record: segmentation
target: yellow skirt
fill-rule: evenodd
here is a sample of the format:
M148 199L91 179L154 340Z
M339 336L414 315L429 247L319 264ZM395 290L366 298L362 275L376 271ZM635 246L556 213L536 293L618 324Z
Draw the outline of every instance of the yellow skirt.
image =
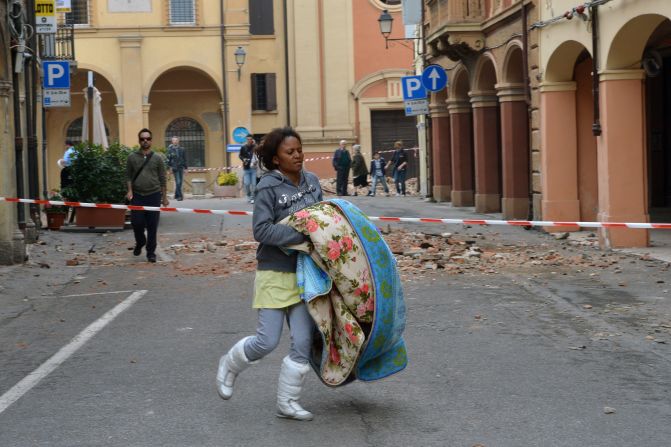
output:
M260 270L256 272L254 290L253 308L284 308L301 302L297 281L297 277L296 273L274 271L270 270Z

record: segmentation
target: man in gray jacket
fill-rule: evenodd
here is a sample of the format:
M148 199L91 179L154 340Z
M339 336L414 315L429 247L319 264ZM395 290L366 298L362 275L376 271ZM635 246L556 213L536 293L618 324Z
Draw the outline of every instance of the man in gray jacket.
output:
M139 150L130 154L127 160L127 197L131 205L158 207L162 205L166 207L170 204L167 197L166 176L166 165L163 156L151 150L152 142L152 134L150 130L145 128L140 131L138 135L140 146ZM133 228L136 243L133 253L136 257L141 254L142 248L146 245L147 260L152 263L156 262L157 231L159 222L160 211L147 211L131 210L131 223Z

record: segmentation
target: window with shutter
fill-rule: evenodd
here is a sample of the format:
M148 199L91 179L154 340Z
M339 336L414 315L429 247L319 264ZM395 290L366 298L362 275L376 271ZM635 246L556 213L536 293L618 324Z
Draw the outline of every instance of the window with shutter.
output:
M273 0L249 0L249 10L250 34L255 35L274 35L274 21Z
M251 75L252 101L252 111L272 111L277 110L276 77L276 73L255 73Z

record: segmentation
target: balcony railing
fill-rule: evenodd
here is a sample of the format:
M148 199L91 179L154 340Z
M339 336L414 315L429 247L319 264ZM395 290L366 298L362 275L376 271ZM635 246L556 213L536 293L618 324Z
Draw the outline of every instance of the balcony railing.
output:
M40 40L40 55L42 59L51 60L66 60L75 61L74 25L62 24L58 24L57 32L54 34L42 34Z

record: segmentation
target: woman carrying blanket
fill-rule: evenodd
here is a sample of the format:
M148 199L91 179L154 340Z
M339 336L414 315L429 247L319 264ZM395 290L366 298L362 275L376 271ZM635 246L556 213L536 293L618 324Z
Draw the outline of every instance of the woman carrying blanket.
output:
M217 375L217 390L224 400L232 397L234 382L238 374L274 350L279 342L285 320L287 318L291 334L291 346L289 354L283 360L280 372L277 397L278 417L302 420L311 420L313 415L298 404L305 377L310 370L309 359L314 323L299 295L296 276L297 253L286 253L280 248L300 243L306 240L304 235L289 226L277 223L289 215L322 200L322 191L317 176L303 170L302 139L291 127L275 129L265 136L263 143L257 150L259 161L268 172L257 184L253 217L253 234L259 245L257 251L257 268L254 290L253 307L259 310L256 335L242 338L221 358Z

